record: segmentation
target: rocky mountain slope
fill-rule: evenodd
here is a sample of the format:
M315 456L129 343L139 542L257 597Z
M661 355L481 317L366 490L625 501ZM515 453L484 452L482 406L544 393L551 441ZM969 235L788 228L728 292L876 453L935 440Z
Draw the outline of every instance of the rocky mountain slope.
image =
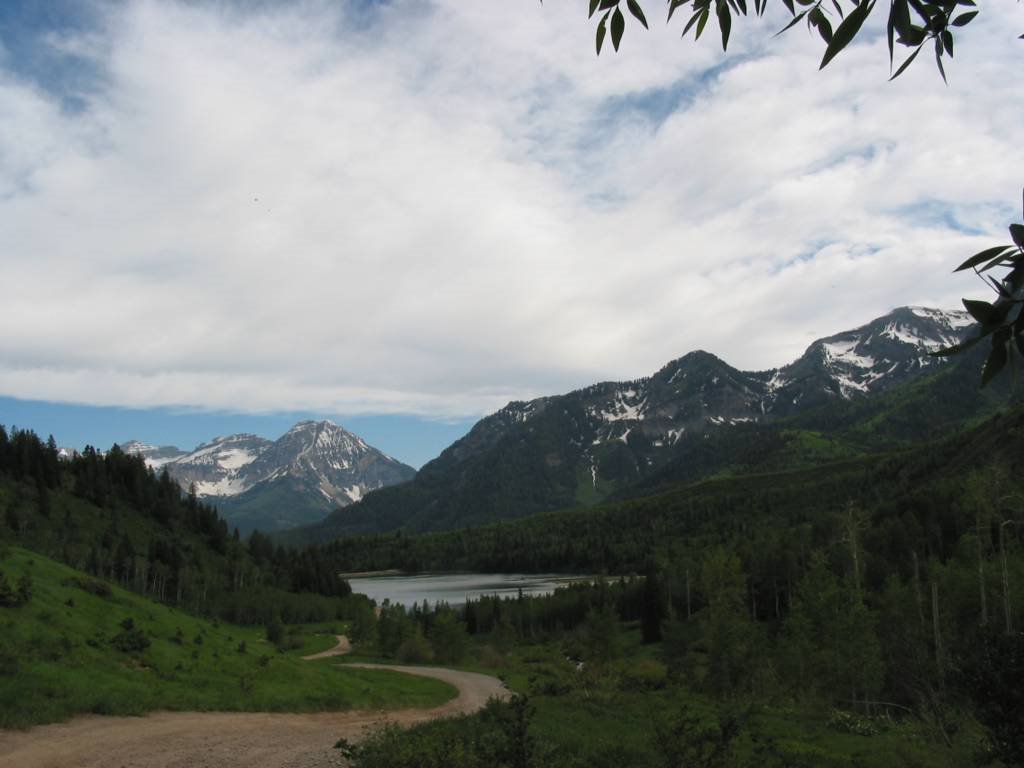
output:
M715 472L737 462L746 445L765 445L762 433L790 420L873 399L950 365L945 358L929 357L930 352L960 340L972 323L967 313L905 306L858 328L814 341L797 361L770 371L743 372L708 352L697 351L673 361L649 377L627 382L605 382L563 395L512 403L477 423L470 432L422 469L413 482L375 493L360 503L335 513L311 536L321 539L343 534L391 530L441 530L572 506L594 504L673 467L674 480ZM815 450L842 452L844 447L833 444ZM816 415L802 428L814 429ZM751 456L744 466L763 457Z
M319 521L332 510L358 501L368 492L411 479L416 471L370 446L358 436L329 421L302 421L275 442L249 433L216 438L187 453L171 446L156 448L133 440L123 445L122 450L139 454L155 469L165 469L186 490L194 485L198 497L216 505L229 524L247 532L253 529L273 530Z

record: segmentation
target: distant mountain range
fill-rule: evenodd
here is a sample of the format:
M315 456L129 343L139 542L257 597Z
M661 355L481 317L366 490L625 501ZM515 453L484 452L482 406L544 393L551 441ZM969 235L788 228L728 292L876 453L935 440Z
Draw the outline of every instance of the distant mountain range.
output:
M229 524L245 532L257 529L269 531L312 523L323 519L330 511L357 501L371 491L409 480L415 475L415 470L370 446L358 436L329 421L302 421L275 442L249 433L216 438L187 452L172 446L156 447L133 440L121 445L122 450L141 455L150 467L166 470L186 490L194 485L197 495L216 506Z
M913 398L905 394L928 374L964 366L966 359L960 356L953 365L928 353L960 341L973 323L968 313L905 306L858 328L815 341L797 361L774 370L742 372L710 353L697 351L673 361L649 377L627 382L605 382L563 395L513 402L477 423L468 434L422 468L412 481L376 492L307 529L282 538L294 542L401 529L412 532L449 529L519 517L538 512L592 504L661 482L691 481L714 473L823 460L869 449L876 434L886 433L872 447L890 446L928 431L928 418L937 423L972 417L986 395L979 395L976 360L959 375L960 391L949 381L916 388ZM948 391L968 394L954 402L944 403ZM937 414L923 415L938 402L943 404Z

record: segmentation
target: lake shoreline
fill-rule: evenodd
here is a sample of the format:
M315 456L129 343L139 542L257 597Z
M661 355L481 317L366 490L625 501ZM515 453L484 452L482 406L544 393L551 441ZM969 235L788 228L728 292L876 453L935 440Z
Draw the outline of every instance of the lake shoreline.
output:
M590 581L597 577L590 575L568 574L481 573L469 572L429 573L397 573L392 571L348 579L353 593L365 595L379 604L387 601L392 604L401 604L409 608L425 601L429 604L445 603L453 607L463 605L467 601L491 596L514 597L521 593L525 595L551 594L557 589L575 582Z

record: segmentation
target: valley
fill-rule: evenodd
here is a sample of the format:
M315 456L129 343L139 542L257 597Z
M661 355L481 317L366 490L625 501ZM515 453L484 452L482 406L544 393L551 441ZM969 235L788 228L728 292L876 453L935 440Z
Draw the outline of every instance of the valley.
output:
M0 497L7 606L1 612L0 674L12 683L0 704L5 729L52 722L86 713L150 715L138 723L116 718L1 732L20 761L93 754L144 766L253 759L272 765L320 765L344 758L360 768L397 765L481 765L528 755L526 766L649 765L719 749L723 765L972 765L978 749L1014 755L1016 660L996 672L988 659L1012 651L1016 617L1024 615L1024 567L1011 500L1018 497L1024 414L1003 386L977 391L977 358L908 370L900 380L869 376L863 390L841 386L853 374L833 369L835 348L860 367L872 351L892 373L895 352L867 348L878 336L908 355L927 346L892 318L816 343L787 373L816 360L834 386L813 408L782 407L766 383L784 376L739 374L706 355L685 356L649 380L597 387L507 408L485 419L407 484L373 491L312 529L235 535L197 487L256 463L272 451L233 436L182 456L132 445L64 458L28 431L3 432L0 445ZM587 456L608 444L579 432L628 429L627 440L610 437L613 450L661 456L583 504L574 494L565 508L454 520L436 503L453 487L467 509L480 509L479 468L507 464L511 500L539 466L558 471L550 456ZM366 663L481 672L480 686L506 681L514 697L505 702L437 705L451 688L360 668ZM381 532L335 537L329 525L413 492L441 515L437 523L388 529L389 514L376 520ZM544 577L536 593L494 576L472 592L478 574L596 574L588 579ZM176 461L193 468L196 493L186 493L163 469ZM361 711L392 709L388 721L406 726L457 712L466 716L399 730ZM681 420L692 419L671 447L651 439ZM423 577L370 576L362 597L360 575L398 571ZM331 648L340 633L352 640L342 658ZM461 686L462 672L428 672ZM541 508L559 503L557 495L534 495ZM204 711L310 714L195 714ZM740 383L718 391L726 373ZM959 326L939 314L949 335Z

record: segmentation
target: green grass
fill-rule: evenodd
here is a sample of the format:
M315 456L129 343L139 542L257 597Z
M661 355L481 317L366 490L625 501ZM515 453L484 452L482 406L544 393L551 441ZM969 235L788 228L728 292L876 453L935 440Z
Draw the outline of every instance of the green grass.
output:
M782 455L783 466L803 466L842 460L855 457L861 452L841 439L837 439L812 430L791 429L781 431L786 442Z
M0 608L0 727L9 728L63 720L80 713L135 715L155 710L300 711L433 707L455 696L455 689L439 681L382 671L341 668L331 658L307 663L299 657L333 647L335 625L301 628L295 636L303 639L303 645L281 653L268 642L262 628L242 627L204 620L111 586L109 597L95 595L78 585L91 577L23 549L8 547L0 552L0 567L13 585L28 570L33 579L33 596L27 606ZM120 652L111 641L130 617L150 645L138 652Z
M981 734L969 721L950 749L944 745L938 735L914 720L889 724L872 720L878 732L870 737L840 731L829 725L830 707L810 704L724 703L672 683L658 690L630 690L626 670L640 661L658 659L660 645L641 645L639 631L628 625L622 639L622 656L613 662L604 674L586 685L572 684L577 673L565 660L562 642L519 644L501 655L504 667L482 665L479 643L463 667L502 676L514 692L528 694L536 711L529 730L538 743L578 757L589 765L661 765L656 746L657 725L669 723L684 710L710 724L726 710L747 711L747 726L735 746L735 764L750 765L759 763L754 750L771 744L796 766L819 766L823 768L871 768L943 766L972 766ZM572 686L557 696L542 692L543 683L556 680L569 681Z

